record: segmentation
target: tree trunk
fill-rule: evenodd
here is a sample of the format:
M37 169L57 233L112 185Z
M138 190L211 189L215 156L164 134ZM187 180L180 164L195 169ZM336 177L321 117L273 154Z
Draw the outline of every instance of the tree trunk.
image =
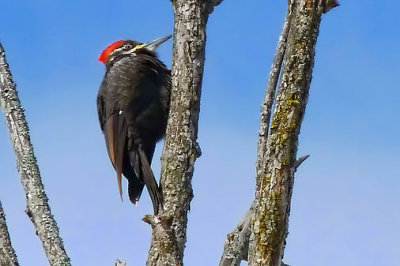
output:
M273 266L280 265L283 254L285 242L288 230L288 220L290 209L290 203L293 187L298 139L307 101L314 61L315 47L322 13L328 11L336 1L293 0L293 6L289 5L289 9L293 7L293 14L289 21L289 32L279 86L274 105L274 110L263 158L264 163L258 164L255 203L255 215L252 222L252 231L250 239L249 256L249 265L268 265Z
M163 195L163 209L157 217L147 216L143 219L152 225L153 230L151 245L148 258L147 265L183 265L183 255L186 239L187 217L193 195L191 184L195 161L200 155L200 149L197 143L198 121L200 106L201 87L205 55L206 25L209 15L212 11L221 1L176 0L172 1L174 13L174 37L172 71L172 87L169 119L162 158L162 166L160 183Z
M0 105L5 117L6 122L17 159L17 166L26 195L27 203L27 208L26 212L33 223L37 234L41 240L50 265L70 265L70 260L65 251L56 222L51 212L41 179L39 170L30 139L28 126L18 96L15 83L13 82L9 67L6 61L4 49L0 43Z
M17 258L17 257L13 248L11 242L6 223L5 215L2 206L1 201L0 203L0 265L17 266L19 265Z

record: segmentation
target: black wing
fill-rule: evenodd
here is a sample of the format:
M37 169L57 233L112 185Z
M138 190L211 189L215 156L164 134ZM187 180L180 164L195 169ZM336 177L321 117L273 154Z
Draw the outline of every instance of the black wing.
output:
M162 201L161 195L152 171L150 165L156 142L165 131L166 120L165 111L159 105L162 82L156 70L150 67L154 62L137 58L127 58L118 62L108 69L100 88L97 100L97 105L100 125L105 137L108 155L117 173L119 191L122 197L121 172L128 180L129 184L128 189L130 199L134 204L139 199L144 185L147 187L152 200L155 214L157 214ZM157 109L150 112L149 108ZM160 134L160 123L162 128ZM155 121L159 119L164 121Z

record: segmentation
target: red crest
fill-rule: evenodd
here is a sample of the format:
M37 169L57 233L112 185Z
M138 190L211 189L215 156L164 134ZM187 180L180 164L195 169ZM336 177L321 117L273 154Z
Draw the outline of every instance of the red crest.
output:
M101 53L98 58L98 61L103 62L105 64L106 64L108 59L110 55L116 48L120 47L120 45L125 41L123 40L119 40L115 42L114 42L105 48Z

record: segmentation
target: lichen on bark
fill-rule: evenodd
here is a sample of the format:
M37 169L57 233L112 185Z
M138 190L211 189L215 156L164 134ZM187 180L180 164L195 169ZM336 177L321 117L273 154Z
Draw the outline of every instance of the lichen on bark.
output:
M307 102L314 61L315 47L322 13L327 12L327 7L332 6L332 2L305 0L292 0L289 8L293 8L289 24L288 42L285 52L277 94L274 100L274 109L268 132L259 135L263 137L268 134L266 140L262 141L263 146L261 150L263 154L258 154L257 173L255 200L256 204L254 217L252 221L252 233L250 238L249 259L249 265L280 265L283 253L286 238L288 231L288 221L296 164L296 157L298 142L298 137ZM268 125L263 128L268 130Z

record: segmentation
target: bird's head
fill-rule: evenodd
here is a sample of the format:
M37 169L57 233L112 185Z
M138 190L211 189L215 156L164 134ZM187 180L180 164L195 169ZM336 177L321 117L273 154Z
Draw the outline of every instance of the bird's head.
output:
M130 40L119 40L111 44L104 49L101 53L97 59L105 64L114 61L115 58L119 57L128 56L141 53L146 54L155 55L155 51L157 47L169 39L172 36L170 35L163 37L147 43L140 43L136 41Z

